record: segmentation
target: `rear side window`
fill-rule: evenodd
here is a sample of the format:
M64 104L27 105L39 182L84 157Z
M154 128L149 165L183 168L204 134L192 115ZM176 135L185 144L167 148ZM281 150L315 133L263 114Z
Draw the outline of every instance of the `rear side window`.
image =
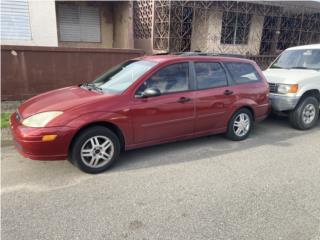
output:
M236 84L249 83L254 82L261 81L260 75L252 65L248 63L229 62L225 63L225 64L231 75L233 79Z
M200 89L206 89L219 87L226 86L227 84L227 77L225 71L221 65L220 63L214 62L197 62L194 64L195 68L196 76L197 88Z

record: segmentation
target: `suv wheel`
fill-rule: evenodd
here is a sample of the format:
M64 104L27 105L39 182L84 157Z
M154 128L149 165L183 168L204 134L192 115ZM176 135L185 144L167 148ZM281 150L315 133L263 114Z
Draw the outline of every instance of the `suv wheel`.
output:
M317 122L319 115L319 101L314 97L310 96L305 98L304 98L292 112L290 112L289 117L290 122L293 127L300 130L306 130L311 128L315 126Z
M114 161L119 158L120 150L120 145L118 137L114 133L108 129L104 127L100 126L95 126L87 129L83 132L76 138L71 151L71 156L72 162L76 165L83 171L89 173L99 173L104 171L110 167Z
M226 135L229 139L236 141L238 141L246 139L249 135L251 131L253 123L253 118L251 112L247 109L244 108L239 110L234 114L230 120L228 125L228 129Z

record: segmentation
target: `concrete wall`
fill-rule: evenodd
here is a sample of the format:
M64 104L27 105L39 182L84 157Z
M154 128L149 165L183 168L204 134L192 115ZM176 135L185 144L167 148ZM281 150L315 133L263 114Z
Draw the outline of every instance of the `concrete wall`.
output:
M243 54L258 55L259 53L262 34L264 17L262 16L252 15L251 22L250 30L247 44L220 44L221 36L222 22L222 18L223 12L219 11L208 11L204 16L202 12L196 13L195 17L193 20L193 26L191 44L191 52L196 50L213 52L236 53Z
M85 82L91 81L111 67L124 61L144 55L143 50L125 49L112 49L90 48L31 47L29 46L2 46L1 51L1 100L21 100L46 91L67 86L74 85Z
M24 40L26 41L18 40L2 40L1 45L18 45L41 46L58 46L57 29L56 21L55 0L38 1L34 0L28 0L29 10L30 23L31 35L31 40Z

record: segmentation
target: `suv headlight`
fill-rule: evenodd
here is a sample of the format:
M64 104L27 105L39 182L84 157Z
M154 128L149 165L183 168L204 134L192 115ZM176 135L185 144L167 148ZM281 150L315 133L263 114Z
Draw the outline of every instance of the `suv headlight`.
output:
M277 92L281 94L294 93L296 93L298 90L298 84L278 84Z
M42 112L31 116L27 118L22 121L22 124L28 127L43 127L45 126L52 120L63 113L62 111L51 111L47 112Z

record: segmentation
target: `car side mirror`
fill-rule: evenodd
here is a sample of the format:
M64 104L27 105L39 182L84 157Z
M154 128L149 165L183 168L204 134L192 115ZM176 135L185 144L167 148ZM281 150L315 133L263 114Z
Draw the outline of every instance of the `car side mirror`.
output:
M142 93L141 97L144 98L159 96L161 95L161 93L159 89L155 88L148 88Z

